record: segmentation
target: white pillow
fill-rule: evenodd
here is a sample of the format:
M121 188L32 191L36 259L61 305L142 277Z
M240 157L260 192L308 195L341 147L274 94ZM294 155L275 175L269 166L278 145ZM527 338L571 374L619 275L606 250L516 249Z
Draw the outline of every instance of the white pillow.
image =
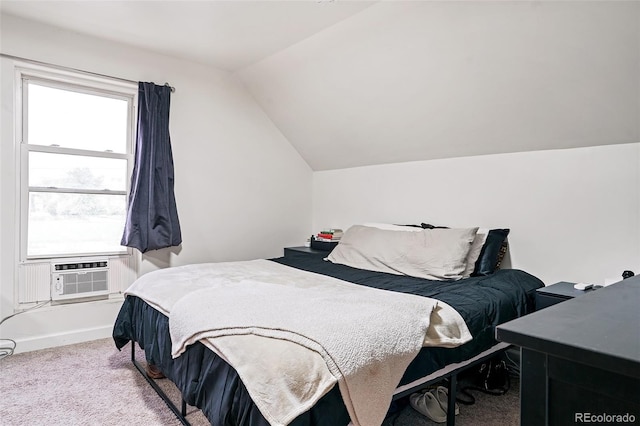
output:
M354 225L346 231L340 242L327 258L331 262L361 269L436 280L461 279L466 268L465 261L478 228L458 229L420 229L416 232L402 232L359 225Z
M462 274L464 278L469 278L475 269L475 265L479 257L488 234L489 230L488 228L479 228L473 241L470 249L467 255L465 271ZM362 225L379 229L415 232L419 232L424 229L420 227L406 226L382 223L366 223Z
M489 229L485 228L480 228L477 232L475 237L472 243L466 259L466 267L462 277L469 278L474 271L476 263L479 257L488 234Z

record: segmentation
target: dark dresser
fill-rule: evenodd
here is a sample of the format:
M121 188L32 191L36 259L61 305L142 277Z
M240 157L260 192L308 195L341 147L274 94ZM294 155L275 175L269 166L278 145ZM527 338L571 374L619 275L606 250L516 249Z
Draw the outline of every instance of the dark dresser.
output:
M496 327L496 340L519 346L521 351L521 426L562 425L586 423L595 424L640 424L640 275L570 299Z

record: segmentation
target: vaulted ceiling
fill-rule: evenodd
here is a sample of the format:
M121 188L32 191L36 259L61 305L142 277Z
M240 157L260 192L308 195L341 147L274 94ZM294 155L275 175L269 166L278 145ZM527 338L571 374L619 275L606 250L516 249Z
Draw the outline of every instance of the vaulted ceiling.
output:
M2 12L82 33L147 49L166 55L207 64L223 70L234 71L261 60L306 38L370 6L372 2L351 2L331 3L311 1L251 1L115 0L104 1L82 0L61 1L1 0L0 7Z
M385 1L379 2L331 1L1 1L0 8L5 13L209 65L235 73L282 132L315 171L387 163L497 153L640 142L640 2L529 2Z

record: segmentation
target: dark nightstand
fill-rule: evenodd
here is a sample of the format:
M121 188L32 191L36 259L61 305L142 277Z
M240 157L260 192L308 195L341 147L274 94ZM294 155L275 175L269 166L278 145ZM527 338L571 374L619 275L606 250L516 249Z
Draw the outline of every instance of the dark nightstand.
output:
M573 287L575 283L569 282L559 282L552 285L537 289L535 297L536 311L556 304L588 293L596 290L595 289L583 290L577 290Z
M285 257L302 253L315 256L319 256L326 257L331 251L319 250L308 247L302 246L298 247L288 247L284 248L284 255Z

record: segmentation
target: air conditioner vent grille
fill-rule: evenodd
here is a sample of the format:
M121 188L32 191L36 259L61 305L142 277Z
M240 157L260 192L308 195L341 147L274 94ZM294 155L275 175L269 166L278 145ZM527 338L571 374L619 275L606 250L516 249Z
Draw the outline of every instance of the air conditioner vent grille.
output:
M95 261L93 262L83 262L75 263L55 264L54 266L56 271L61 270L76 270L80 269L99 268L103 268L107 267L107 261Z
M64 276L63 285L63 295L78 294L84 294L92 292L103 292L108 290L107 271L103 270L104 271L95 271L82 274L68 274Z

